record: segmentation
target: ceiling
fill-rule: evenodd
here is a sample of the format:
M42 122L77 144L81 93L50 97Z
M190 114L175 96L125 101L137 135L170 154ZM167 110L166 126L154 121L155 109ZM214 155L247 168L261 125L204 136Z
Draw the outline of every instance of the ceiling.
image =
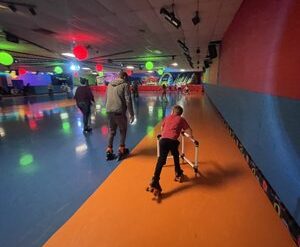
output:
M51 70L56 65L62 65L71 60L61 55L62 52L72 52L72 48L76 43L88 47L89 57L82 65L91 67L98 62L103 63L106 70L120 69L120 66L132 65L143 65L146 60L152 60L156 68L163 66L169 67L172 62L177 62L180 69L192 70L182 50L177 41L179 39L184 41L189 50L195 69L202 69L203 62L207 54L207 48L210 41L220 41L232 20L240 5L243 0L112 0L49 0L45 1L37 0L18 1L35 6L36 15L32 15L26 7L16 5L17 11L13 12L6 3L0 3L0 50L11 51L18 62L11 67L26 66L30 69ZM159 11L163 7L171 11L173 2L176 17L181 20L182 26L178 29L165 20ZM14 34L20 39L19 44L6 41L4 31ZM192 19L198 9L201 22L197 25L193 24ZM200 54L196 53L197 48L200 48Z

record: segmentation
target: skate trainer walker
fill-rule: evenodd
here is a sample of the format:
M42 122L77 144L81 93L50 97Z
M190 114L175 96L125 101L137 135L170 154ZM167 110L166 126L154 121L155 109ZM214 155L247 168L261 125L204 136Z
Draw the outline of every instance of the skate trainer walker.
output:
M197 176L200 174L198 170L198 158L199 146L199 142L183 131L181 133L181 152L180 156L182 160L186 162L192 167L194 171L196 176ZM194 163L185 156L185 140L186 138L194 144L195 155L194 156ZM159 141L161 137L160 133L158 136L157 134L157 157L159 157L160 150L159 149ZM172 156L170 155L166 158L172 158Z

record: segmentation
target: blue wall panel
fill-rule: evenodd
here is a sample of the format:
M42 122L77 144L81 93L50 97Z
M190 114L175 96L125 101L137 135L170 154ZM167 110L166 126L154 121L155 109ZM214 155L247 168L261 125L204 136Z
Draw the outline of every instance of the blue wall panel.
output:
M264 175L297 222L300 226L300 100L294 100L282 97L278 97L260 93L256 93L243 90L220 86L205 84L205 91L233 130Z

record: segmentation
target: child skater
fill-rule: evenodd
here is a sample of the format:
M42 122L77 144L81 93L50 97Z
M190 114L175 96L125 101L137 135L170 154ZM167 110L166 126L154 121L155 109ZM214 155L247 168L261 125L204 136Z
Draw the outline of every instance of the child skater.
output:
M179 153L178 148L180 143L178 139L182 130L183 130L192 137L192 130L186 120L181 116L183 112L183 108L179 105L175 105L172 110L172 113L163 120L161 128L162 130L161 137L159 141L159 155L153 177L151 182L147 190L148 191L153 192L155 196L159 199L161 194L162 189L159 182L162 169L166 162L169 151L170 151L173 157L175 166L175 181L181 182L183 177L183 171L180 166L179 157Z

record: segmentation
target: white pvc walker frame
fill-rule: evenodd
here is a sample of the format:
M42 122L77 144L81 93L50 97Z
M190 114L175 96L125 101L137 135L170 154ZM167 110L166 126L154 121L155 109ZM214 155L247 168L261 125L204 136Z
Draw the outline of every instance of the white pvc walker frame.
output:
M181 131L181 152L180 156L182 160L186 161L194 170L195 174L196 175L200 174L198 170L198 158L199 146L199 142L190 136L190 135L183 131L182 133ZM195 157L194 163L188 159L185 155L185 138L186 138L192 142L194 144L195 152L194 159ZM160 150L159 147L159 141L161 137L160 133L158 136L157 134L157 157L159 157ZM168 158L172 158L173 157L172 155L168 155L167 159Z

